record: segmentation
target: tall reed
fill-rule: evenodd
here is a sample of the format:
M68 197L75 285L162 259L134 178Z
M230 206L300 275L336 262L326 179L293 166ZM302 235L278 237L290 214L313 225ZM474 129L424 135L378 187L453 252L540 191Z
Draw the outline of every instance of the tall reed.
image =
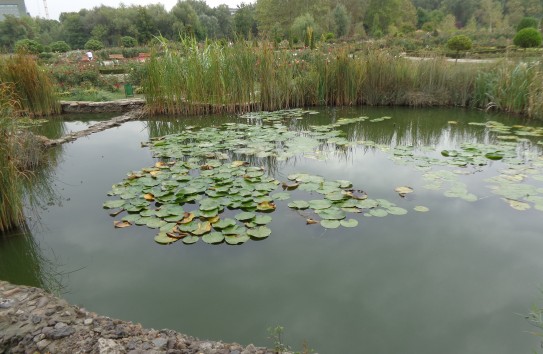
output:
M12 56L0 58L0 83L11 83L13 86L20 104L21 109L30 115L37 115L42 116L56 114L60 113L60 105L51 79L46 71L36 63L32 56L21 53Z
M186 39L178 51L166 50L160 56L155 53L148 64L148 76L144 84L150 114L195 114L225 112L229 113L256 110L274 110L288 108L321 105L332 106L361 105L452 106L485 108L494 107L505 111L543 118L543 69L538 65L513 65L505 62L494 65L449 62L439 57L415 61L395 56L383 50L353 53L349 46L324 52L316 51L295 52L275 50L269 43L261 43L256 48L245 42L238 42L231 46L224 46L211 42L200 44Z
M19 105L18 101L14 94L12 85L0 83L0 187L0 234L19 225L24 221L21 185L20 180L21 176L17 167L16 155L17 146L16 141L17 125L15 120L11 117L15 112Z

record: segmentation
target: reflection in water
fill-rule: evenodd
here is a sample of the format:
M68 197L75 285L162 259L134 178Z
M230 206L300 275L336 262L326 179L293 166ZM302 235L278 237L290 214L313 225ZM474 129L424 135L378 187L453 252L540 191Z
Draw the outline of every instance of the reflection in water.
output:
M42 250L27 225L22 228L0 237L0 279L12 282L12 283L38 287L42 288L51 293L60 294L62 287L62 275L56 271L57 265L52 261L43 256Z

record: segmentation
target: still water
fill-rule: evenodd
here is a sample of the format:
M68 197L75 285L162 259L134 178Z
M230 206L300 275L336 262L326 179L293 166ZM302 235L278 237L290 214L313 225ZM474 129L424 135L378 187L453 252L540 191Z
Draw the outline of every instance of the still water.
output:
M318 353L531 353L539 347L539 340L528 332L535 330L524 318L532 305L543 303L542 211L533 208L523 211L515 210L489 189L485 180L506 167L501 160L479 168L438 166L434 170L464 170L470 173L458 177L477 198L474 202L444 196L444 190L427 189L424 175L428 171L391 154L387 147L412 146L416 152L443 159L439 151L457 149L464 142L494 144L496 135L484 127L466 124L470 122L500 121L507 125L538 125L515 118L464 110L353 108L339 110L321 110L319 114L291 123L291 129L305 130L310 125L328 124L342 117L393 117L378 123L363 122L341 127L350 141L378 144L354 144L347 148L328 148L326 160L298 156L286 161L261 161L278 180L286 181L289 174L301 172L320 175L330 180L347 179L373 197L386 199L409 211L407 215L380 218L357 216L359 227L327 230L319 225L305 225L305 218L279 201L271 223L272 235L263 241L250 241L240 246L176 243L164 247L152 241L156 232L143 226L114 230L113 219L102 206L112 185L121 182L129 172L153 165L156 161L149 150L140 145L150 137L180 131L186 125L208 125L226 122L248 122L235 117L186 118L168 122L158 120L131 122L63 146L53 152L55 164L45 173L56 195L30 213L29 232L0 239L0 278L17 283L53 288L72 303L109 316L139 322L148 327L174 329L200 338L272 346L267 328L283 325L285 343L300 350L304 341ZM50 125L50 135L82 129L99 117L79 117ZM530 153L533 159L541 159L543 148L536 143L543 138L528 138L519 148L519 154ZM411 186L415 192L402 198L393 190L399 186ZM420 204L431 210L423 214L412 209ZM542 181L527 179L538 188L543 188ZM531 170L535 175L543 173L540 166Z

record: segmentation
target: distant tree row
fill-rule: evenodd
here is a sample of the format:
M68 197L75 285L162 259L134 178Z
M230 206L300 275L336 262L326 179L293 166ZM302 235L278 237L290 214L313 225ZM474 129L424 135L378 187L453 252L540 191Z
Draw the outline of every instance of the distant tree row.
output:
M193 36L200 41L209 38L230 40L239 37L263 37L279 42L286 39L292 42L307 41L311 38L326 39L348 36L357 38L407 34L416 30L451 33L460 28L487 33L514 33L524 18L529 17L538 24L543 14L543 0L310 0L257 0L255 4L241 4L232 12L226 4L211 8L202 0L179 0L169 12L160 4L141 6L123 6L116 8L105 6L96 7L90 10L83 9L78 12L62 13L59 21L40 18L6 16L0 23L0 49L6 51L14 49L17 42L24 39L31 40L39 44L64 50L66 45L73 49L83 49L90 39L106 46L130 46L147 43L157 37L175 40L182 36Z

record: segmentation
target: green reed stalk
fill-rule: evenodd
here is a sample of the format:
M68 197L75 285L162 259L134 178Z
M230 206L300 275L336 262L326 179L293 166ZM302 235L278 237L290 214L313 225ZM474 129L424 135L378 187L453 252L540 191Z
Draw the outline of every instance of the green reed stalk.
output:
M0 58L0 83L11 83L13 84L22 109L28 114L33 116L36 115L40 116L56 114L60 113L60 105L55 93L54 85L47 72L37 64L35 60L29 55L20 53L13 56L4 58Z

